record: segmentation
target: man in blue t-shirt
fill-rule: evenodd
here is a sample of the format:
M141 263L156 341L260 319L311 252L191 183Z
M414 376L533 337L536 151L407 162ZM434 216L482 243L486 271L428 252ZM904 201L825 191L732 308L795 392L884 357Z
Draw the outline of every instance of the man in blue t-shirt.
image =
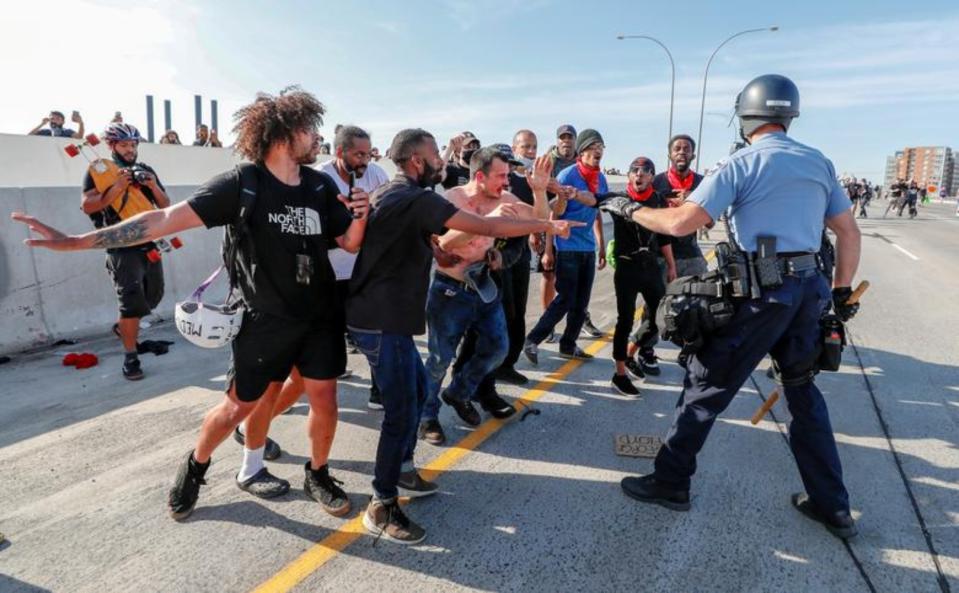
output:
M568 201L565 211L553 214L558 218L586 224L573 230L568 239L557 238L555 242L556 256L555 268L557 296L548 306L534 328L527 335L524 353L531 363L538 364L538 345L548 337L560 320L566 317L566 328L560 340L560 357L587 360L593 358L575 344L584 323L596 269L596 242L592 229L597 213L595 195L609 193L607 182L599 166L605 149L603 138L595 129L584 129L576 138L576 163L558 172L557 182L578 190L574 198Z

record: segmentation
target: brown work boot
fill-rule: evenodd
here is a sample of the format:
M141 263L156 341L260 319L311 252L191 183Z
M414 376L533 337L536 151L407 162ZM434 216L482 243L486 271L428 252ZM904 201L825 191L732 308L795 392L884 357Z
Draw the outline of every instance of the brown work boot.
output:
M363 517L363 524L367 531L376 536L377 540L382 537L395 543L407 545L418 544L425 539L426 533L424 529L405 516L400 507L396 498L388 501L379 500L373 497Z

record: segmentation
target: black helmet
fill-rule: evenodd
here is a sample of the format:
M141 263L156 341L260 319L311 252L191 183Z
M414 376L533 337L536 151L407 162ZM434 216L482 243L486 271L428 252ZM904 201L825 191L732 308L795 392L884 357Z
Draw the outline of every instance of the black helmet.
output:
M749 82L739 94L736 100L735 111L741 122L741 134L745 138L762 125L770 123L782 125L787 130L792 119L799 116L799 91L795 84L785 76L773 74L766 74L758 77Z

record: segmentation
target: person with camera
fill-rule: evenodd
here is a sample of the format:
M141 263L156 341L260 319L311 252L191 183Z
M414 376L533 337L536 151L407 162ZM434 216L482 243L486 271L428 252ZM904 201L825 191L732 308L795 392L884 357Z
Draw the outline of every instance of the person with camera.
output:
M150 313L162 299L164 291L164 280L161 260L152 261L147 254L157 248L153 242L135 245L112 247L106 249L106 266L114 285L118 301L119 319L115 328L123 344L125 354L122 369L123 376L129 380L138 380L144 377L138 357L137 345L140 319ZM161 209L170 206L170 200L154 170L146 164L138 162L138 147L141 137L136 127L128 124L116 123L109 125L103 135L103 140L111 151L112 159L120 169L117 180L103 192L98 191L89 169L84 178L81 208L91 219L96 228L101 229L122 222L119 213L132 188L139 190L154 207Z
M237 240L235 253L223 264L236 272L234 290L244 308L242 326L232 344L232 362L224 399L205 416L195 447L183 458L168 497L168 510L173 520L185 520L194 510L213 452L255 408L260 397L275 397L294 366L300 372L312 408L328 409L336 395L336 379L345 369L346 351L332 271L326 252L331 244L356 252L363 241L369 204L368 196L357 188L349 198L341 195L332 179L308 166L316 161L324 106L308 92L292 87L275 96L262 94L236 113L237 152L248 161L206 182L190 199L162 209L145 212L118 223L80 236L69 236L22 212L11 215L41 237L26 240L27 245L57 250L114 249L135 246L193 228L225 226ZM305 467L305 490L328 512L349 512L349 501L325 465L320 463L324 425L312 411L307 425L313 448ZM267 431L255 435L251 429L246 436L243 466L235 481L241 489L267 499L288 492L290 483L271 474L261 464Z
M83 120L78 111L73 111L71 118L71 122L78 124L78 130L69 129L64 127L65 117L62 112L54 110L50 112L49 116L43 118L40 124L27 133L31 135L54 137L61 137L79 139L84 137L85 128Z
M837 316L848 321L860 306L848 302L860 255L861 237L848 198L836 178L834 166L820 151L797 142L786 134L792 120L799 115L799 90L786 76L771 74L755 78L746 85L735 102L741 137L749 144L716 166L682 205L676 208L650 209L621 198L601 206L657 232L682 237L728 214L734 264L722 267L742 278L740 267L752 268L748 289L739 282L723 289L733 308L723 326L710 328L697 312L703 344L688 360L683 390L671 425L650 475L623 478L621 488L631 498L682 512L690 509L690 482L697 469L697 458L718 415L723 412L764 356L771 354L790 410L789 441L805 491L792 495L791 504L805 516L822 524L834 535L845 540L857 534L826 403L814 380L822 331L820 320L831 301ZM837 235L835 270L831 295L819 253L824 225ZM693 282L684 286L691 291L700 290Z

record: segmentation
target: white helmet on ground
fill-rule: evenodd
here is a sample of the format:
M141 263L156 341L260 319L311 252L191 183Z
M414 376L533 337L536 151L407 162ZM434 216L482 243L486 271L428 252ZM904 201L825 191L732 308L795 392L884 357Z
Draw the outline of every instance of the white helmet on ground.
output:
M217 348L229 344L240 331L244 308L236 304L211 305L202 302L202 294L223 269L222 265L203 283L196 289L189 299L175 304L175 321L178 331L191 343L204 348Z

